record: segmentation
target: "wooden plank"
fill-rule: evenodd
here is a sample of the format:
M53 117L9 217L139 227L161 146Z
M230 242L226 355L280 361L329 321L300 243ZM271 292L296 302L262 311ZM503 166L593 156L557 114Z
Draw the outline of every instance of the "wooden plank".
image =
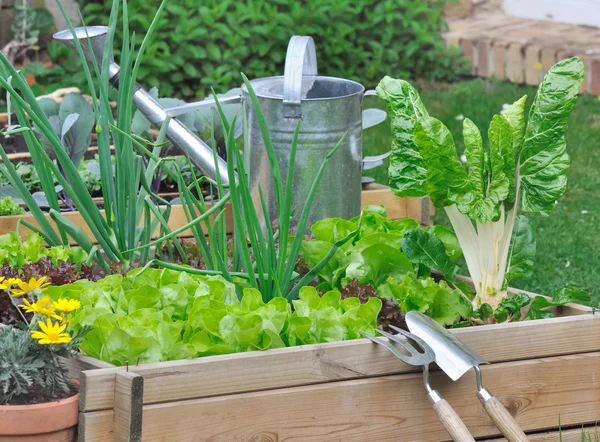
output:
M528 434L529 442L558 442L562 440L562 442L582 442L581 436L582 430L580 425L577 429L562 430L562 438L560 440L561 434L559 431L548 431L541 433ZM591 441L595 441L594 436L596 433L596 426L588 426L583 429L592 436ZM506 442L508 441L504 438L490 440L490 439L481 442Z
M144 377L144 404L148 404L229 394L307 385L377 376L414 372L418 369L400 362L384 348L374 345L369 340L361 339L352 341L312 345L256 352L226 355L142 365L135 367L135 372ZM492 363L522 360L588 352L600 351L600 315L585 315L512 323L497 324L450 330L468 346ZM113 408L114 401L115 373L120 369L107 369L84 372L80 396L81 412Z
M78 434L78 442L113 442L113 433L112 429L113 425L114 414L113 410L107 410L90 413L79 413Z
M384 205L388 212L388 218L393 219L413 218L422 224L427 225L431 224L431 216L433 212L429 198L402 198L395 196L389 188L362 190L362 206L371 205ZM37 227L40 227L32 215L20 215L18 216L0 216L0 234L16 231L18 222L21 218ZM169 225L172 230L178 229L188 223L183 206L173 204L169 221ZM82 229L87 236L93 239L92 233L79 212L66 212L62 214ZM226 213L226 229L228 234L233 233L233 217L231 213L231 206L228 202L225 207ZM31 231L21 224L19 231L22 237L31 232ZM183 238L192 236L191 230L186 230L177 236ZM46 217L54 227L55 223L47 214ZM156 238L159 232L158 226L152 238ZM105 217L105 211L101 210L101 214ZM210 208L211 204L207 202L207 208ZM206 232L204 224L202 223L203 228Z
M69 373L72 378L81 379L81 373L85 370L91 370L99 368L103 368L114 367L113 365L103 361L84 355L79 354L75 357L65 358L60 358L62 363L69 369Z
M248 440L264 441L361 442L375 440L379 442L446 441L448 437L427 400L420 373L355 380L332 382L321 385L289 388L143 406L143 441L192 440L218 442ZM502 400L525 431L556 428L559 413L563 426L593 421L600 417L600 352L497 364L482 367L484 386ZM491 437L499 434L476 397L476 383L473 370L455 383L442 373L432 373L432 384L447 398L475 437ZM86 424L92 426L97 434L108 434L110 423L91 413ZM276 373L281 368L271 366L271 370Z
M116 442L141 442L142 438L142 419L143 397L143 377L132 372L122 371L116 374L115 403L113 421L113 440Z

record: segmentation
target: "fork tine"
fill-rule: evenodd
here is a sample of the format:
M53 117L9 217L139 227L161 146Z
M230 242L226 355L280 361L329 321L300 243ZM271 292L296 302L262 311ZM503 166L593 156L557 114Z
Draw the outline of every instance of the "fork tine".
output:
M392 325L389 325L392 329L412 340L418 344L421 348L424 354L429 357L435 360L435 354L432 348L421 338L407 331Z
M393 353L396 357L406 363L411 365L415 365L412 361L412 356L409 356L402 353L393 345L390 343L376 337L361 332L360 334L364 337L370 340L375 343L383 346ZM416 364L417 366L421 364Z
M421 354L416 348L409 343L407 339L401 338L399 336L391 334L382 330L377 329L378 332L389 339L389 340L399 344L409 352L411 356L417 356Z

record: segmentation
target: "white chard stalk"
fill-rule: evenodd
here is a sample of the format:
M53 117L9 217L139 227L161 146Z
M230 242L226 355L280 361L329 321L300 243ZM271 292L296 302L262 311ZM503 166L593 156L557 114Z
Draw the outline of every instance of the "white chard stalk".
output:
M556 201L566 191L566 174L569 164L564 133L569 116L577 98L584 71L582 61L574 57L558 63L548 71L537 92L526 122L525 113L526 96L509 105L502 114L494 116L488 130L489 146L485 146L479 128L468 118L463 119L463 134L467 167L458 158L452 134L444 124L429 115L416 90L406 81L385 77L377 87L377 94L388 103L388 110L392 117L394 139L389 171L390 185L397 195L407 197L429 195L435 207L444 208L455 231L476 291L473 306L479 309L484 303L496 309L507 295L507 285L513 278L528 277L532 273L535 244L532 226L520 212L550 215Z

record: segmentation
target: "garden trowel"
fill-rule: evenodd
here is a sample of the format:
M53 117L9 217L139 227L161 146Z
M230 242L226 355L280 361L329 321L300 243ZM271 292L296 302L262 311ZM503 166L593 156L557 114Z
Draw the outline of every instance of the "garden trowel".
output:
M484 359L475 353L443 327L427 316L417 311L411 311L406 314L406 322L410 332L424 340L435 352L435 362L453 381L457 380L471 368L475 368L478 393L477 394L487 413L501 432L509 442L528 442L528 439L512 416L497 398L482 386L482 377L479 365L489 363Z

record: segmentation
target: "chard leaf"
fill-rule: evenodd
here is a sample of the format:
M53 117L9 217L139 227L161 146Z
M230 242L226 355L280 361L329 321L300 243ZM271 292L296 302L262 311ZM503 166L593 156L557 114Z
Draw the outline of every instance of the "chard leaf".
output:
M485 151L483 147L482 137L478 128L470 119L466 118L463 123L463 134L465 146L465 155L467 159L468 173L468 178L473 185L474 192L477 197L482 198L485 196L487 178L485 168Z
M490 184L488 190L488 196L494 205L494 211L493 220L497 220L500 215L500 204L507 198L509 191L509 180L505 172L505 165L504 156L512 156L513 146L512 128L506 119L496 114L493 118L489 128L488 135L490 142L490 155L491 177ZM514 169L512 174L514 178Z
M387 102L388 112L390 116L394 138L391 151L389 167L389 184L396 195L406 197L420 197L427 194L426 185L426 171L424 162L414 138L414 125L416 120L429 116L416 90L406 81L394 79L387 76L381 80L376 89L378 96Z
M554 291L551 301L544 297L540 296L536 296L533 301L527 314L524 319L538 319L553 318L554 314L546 309L553 307L561 306L572 302L585 305L589 305L591 298L589 294L583 290L572 287L565 287Z
M462 256L462 251L457 237L455 232L441 225L436 225L432 226L427 226L422 229L433 234L441 240L446 250L446 252L452 261L454 261Z
M425 117L415 124L415 139L427 167L427 191L435 207L443 207L457 204L460 213L468 213L474 199L473 184L468 179L465 171L456 154L456 148L451 133L443 123L433 117Z
M584 66L576 56L558 63L546 74L539 88L530 111L525 137L520 155L521 205L523 211L548 215L552 211L556 200L565 192L567 181L566 172L570 163L566 148L565 129L571 111L576 101L584 73Z
M516 185L516 162L520 152L524 138L525 124L525 118L524 111L527 95L524 96L509 106L504 113L504 117L508 122L512 129L513 146L511 152L503 152L503 156L505 164L504 170L509 182L509 190L507 200L512 203L515 199Z
M536 251L536 244L533 226L526 217L522 215L518 215L515 220L515 223L510 243L509 250L508 269L506 275L506 286L513 279L530 277L532 273L534 260Z
M402 249L406 256L414 263L424 265L431 269L435 269L441 272L447 280L454 281L457 269L453 262L451 261L441 240L434 235L422 229L414 229L405 233L402 239Z

